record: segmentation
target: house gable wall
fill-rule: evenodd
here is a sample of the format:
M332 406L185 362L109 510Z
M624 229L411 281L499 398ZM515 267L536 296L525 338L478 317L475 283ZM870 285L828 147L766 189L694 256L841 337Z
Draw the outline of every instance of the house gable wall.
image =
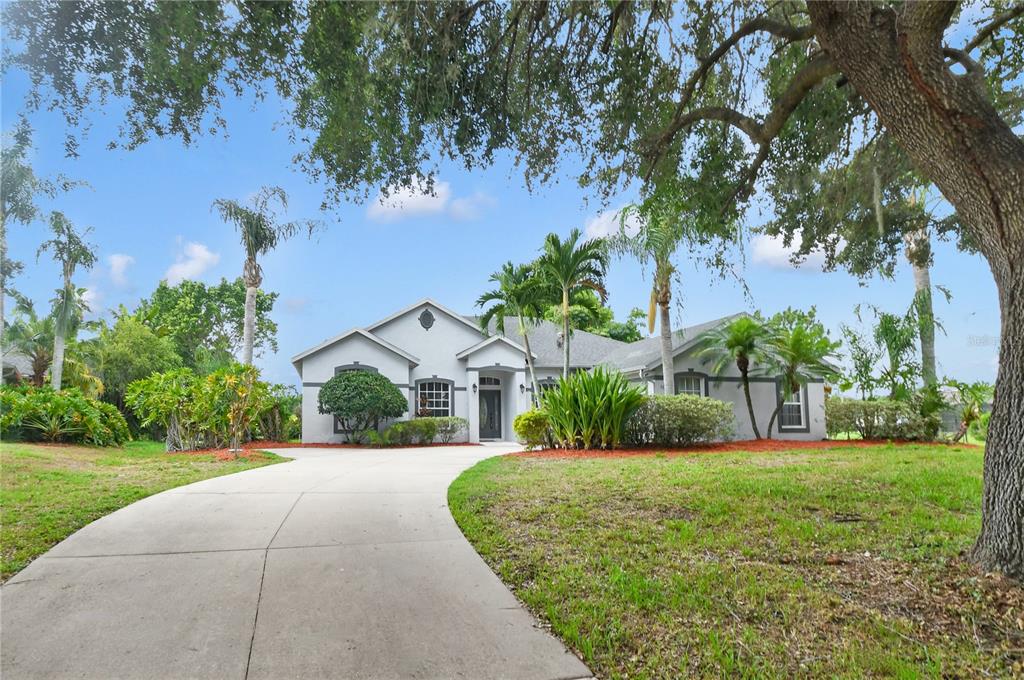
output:
M359 334L354 334L301 360L302 390L302 438L304 442L342 442L342 436L334 433L334 421L332 416L319 413L318 400L320 387L335 374L335 369L339 367L351 367L355 364L372 368L395 384L404 394L408 394L409 376L409 362L402 357Z

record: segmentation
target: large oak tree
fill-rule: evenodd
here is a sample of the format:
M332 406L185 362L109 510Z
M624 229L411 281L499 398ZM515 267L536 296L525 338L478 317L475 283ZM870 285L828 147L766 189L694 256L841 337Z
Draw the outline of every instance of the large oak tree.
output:
M768 229L798 243L800 250L825 249L829 264L861 272L892 266L906 236L921 228L906 198L911 187L932 183L956 211L941 228L987 258L998 288L1002 322L1000 368L985 460L982 531L972 555L980 565L1024 577L1024 153L1024 143L1015 131L1020 111L1024 5L995 0L964 15L954 2L629 2L474 2L424 3L27 3L4 6L4 21L18 50L10 65L28 70L35 86L29 105L59 107L69 121L68 151L76 152L76 134L91 106L110 97L124 102L122 133L116 143L135 147L153 134L192 137L223 126L220 104L227 93L275 89L290 105L301 165L335 189L330 199L364 196L371 185L401 186L431 175L443 158L457 158L469 165L490 163L499 150L512 149L530 181L549 179L567 157L583 158L583 182L607 196L638 180L647 194L674 197L682 210L701 212L709 224L733 221L753 194L766 195L779 216Z

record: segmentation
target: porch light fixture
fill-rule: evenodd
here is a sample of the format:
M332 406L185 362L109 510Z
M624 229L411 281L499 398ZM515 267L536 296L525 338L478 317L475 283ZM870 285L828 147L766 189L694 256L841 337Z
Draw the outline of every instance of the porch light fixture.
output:
M519 387L521 394L524 394L526 390L526 388L525 384L521 383Z
M472 385L472 390L474 394L476 394L478 390L478 387L476 383L474 382Z

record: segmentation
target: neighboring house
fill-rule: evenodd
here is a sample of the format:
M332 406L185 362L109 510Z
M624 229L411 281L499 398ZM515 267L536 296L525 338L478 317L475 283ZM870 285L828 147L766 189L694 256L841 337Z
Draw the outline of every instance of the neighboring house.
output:
M428 298L365 327L348 330L297 355L291 360L302 381L302 440L313 443L344 441L345 437L332 416L318 413L318 389L333 376L346 370L371 370L382 374L409 396L408 418L423 413L438 416L461 416L469 421L468 441L515 439L511 424L516 415L530 408L531 387L517 319L505 320L506 336L483 333L475 317L461 315ZM577 330L571 337L572 370L588 370L600 364L622 371L630 381L643 384L649 393L662 393L662 370L658 337L627 343ZM738 372L717 378L707 375L707 367L692 356L694 342L701 332L738 316L734 315L673 332L675 362L672 371L676 392L707 396L734 403L737 439L753 438ZM772 436L787 439L824 439L824 382L814 382L787 397ZM556 384L562 365L561 330L554 324L543 322L528 331L540 389ZM752 377L751 392L762 435L781 394L775 377Z
M18 384L31 378L33 374L31 360L23 354L13 349L8 349L3 352L2 359L2 376L4 384Z

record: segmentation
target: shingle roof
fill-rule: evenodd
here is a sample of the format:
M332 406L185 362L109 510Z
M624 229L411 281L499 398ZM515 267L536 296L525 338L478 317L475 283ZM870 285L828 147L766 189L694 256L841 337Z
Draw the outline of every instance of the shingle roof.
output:
M624 370L646 367L653 363L660 363L660 337L652 337L629 343L583 331L576 330L572 333L570 359L573 367L590 367L601 364ZM558 367L562 365L562 350L556 342L562 328L552 323L543 321L529 331L530 348L536 356L535 364L540 367ZM683 349L705 331L743 314L738 313L673 331L673 353ZM504 325L506 335L518 343L524 344L517 319L507 318ZM491 333L495 332L493 321L489 329ZM475 323L478 317L466 316Z
M655 363L660 364L660 337L649 337L633 343L620 343L621 347L615 351L607 355L602 363L622 370L626 370L649 366ZM672 338L673 355L683 350L704 332L742 315L738 313L705 322L673 331Z

